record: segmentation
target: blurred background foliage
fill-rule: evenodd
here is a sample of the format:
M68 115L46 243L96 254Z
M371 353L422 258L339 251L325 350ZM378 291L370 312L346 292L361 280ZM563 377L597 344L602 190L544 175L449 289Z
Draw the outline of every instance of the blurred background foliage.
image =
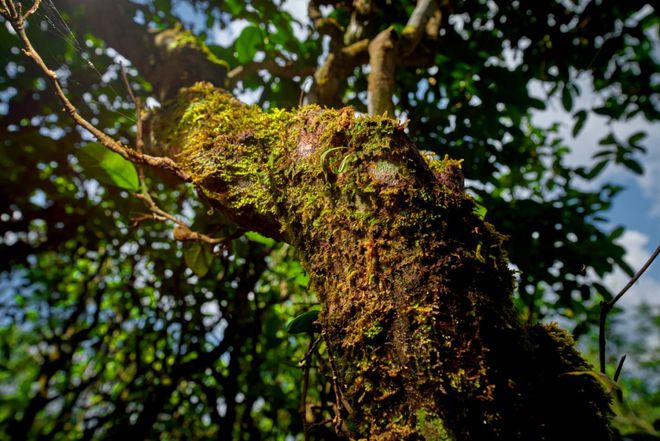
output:
M86 165L80 150L92 141L69 122L39 71L21 55L16 39L2 24L0 95L0 439L187 439L302 440L304 419L314 439L335 439L329 419L334 398L323 346L315 346L312 334L287 334L286 325L294 316L317 307L293 248L253 234L244 235L197 199L190 188L175 187L147 170L150 189L161 207L188 220L196 230L213 235L237 235L228 247L173 241L171 224L133 221L147 210L139 200ZM397 68L395 103L398 117L408 120L409 133L420 148L463 159L466 188L486 210L486 218L509 237L507 249L519 283L514 297L523 321L559 320L572 329L594 361L597 355L594 341L600 300L613 297L601 279L618 267L631 274L618 239L624 230L607 222L607 212L621 187L597 180L609 163L643 174L643 132L624 140L605 132L591 166L575 166L566 160L572 140L562 138L559 125L536 126L531 115L555 98L574 116L573 137L594 113L622 123L638 116L652 122L658 120L658 60L653 57L660 21L652 4L642 1L556 1L442 0L443 22L436 35L423 37L418 65ZM331 54L360 38L370 38L389 26L402 31L415 4L411 1L311 1L323 21L296 19L279 0L126 0L124 7L141 25L160 30L182 26L230 67L253 66L228 85L233 91L265 108L289 108L313 99L314 71ZM69 26L78 9L46 0L28 29L35 46L63 80L68 95L99 128L129 144L134 137L135 114L119 72L120 55L103 41ZM623 376L615 421L622 439L660 440L660 358L646 344L660 336L660 310L648 307L638 311L639 332L623 335L610 332L610 367L624 351L633 359ZM366 112L367 65L357 65L343 81L339 91L341 103ZM130 65L126 68L136 93L154 104L152 86ZM577 107L578 98L592 92L592 107ZM287 69L265 69L264 59ZM360 3L369 4L370 14L362 14Z

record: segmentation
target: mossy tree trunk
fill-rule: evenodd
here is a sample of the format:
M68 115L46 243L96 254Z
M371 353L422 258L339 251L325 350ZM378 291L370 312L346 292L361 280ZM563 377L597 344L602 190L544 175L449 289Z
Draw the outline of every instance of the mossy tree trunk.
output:
M571 337L554 326L525 327L518 322L511 302L512 276L501 248L503 238L475 214L473 201L462 192L459 162L424 157L405 134L404 127L389 118L355 117L350 109L332 110L309 106L293 111L263 112L256 107L249 107L209 85L201 83L183 91L177 100L165 105L154 120L153 133L157 145L193 176L194 185L215 207L242 226L295 245L310 276L310 284L322 304L321 325L333 359L342 396L344 427L350 437L389 440L524 440L609 439L607 396L588 372L589 367L574 350Z

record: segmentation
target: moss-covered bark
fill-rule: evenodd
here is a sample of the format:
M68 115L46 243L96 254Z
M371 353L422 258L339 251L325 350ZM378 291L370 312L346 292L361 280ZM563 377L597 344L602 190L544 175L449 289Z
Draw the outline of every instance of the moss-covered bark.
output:
M243 226L286 241L298 247L312 286L323 305L322 328L334 358L340 386L345 403L344 416L352 437L387 440L608 440L608 398L592 376L573 373L591 369L574 350L572 340L564 331L552 326L525 327L517 321L511 302L512 278L501 248L502 237L473 213L474 204L460 189L457 161L425 159L394 120L382 118L356 118L350 109L331 110L310 106L291 112L279 110L267 114L203 83L183 91L178 101L165 105L156 121L159 145L192 175L196 186L215 206Z

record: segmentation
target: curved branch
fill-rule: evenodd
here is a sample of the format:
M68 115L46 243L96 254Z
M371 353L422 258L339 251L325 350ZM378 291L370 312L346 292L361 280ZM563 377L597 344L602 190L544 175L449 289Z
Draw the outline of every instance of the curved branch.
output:
M393 28L388 28L377 35L369 44L369 61L371 70L368 83L368 107L370 115L387 115L394 118L394 105L393 101L396 65L398 61L405 59L412 60L416 58L413 54L419 43L431 19L435 17L434 22L440 22L439 18L434 16L440 15L440 11L436 0L419 0L401 35L403 41L399 41L399 37Z
M437 0L418 0L415 8L402 32L402 35L404 39L408 40L410 47L408 48L408 52L412 52L421 39L427 25L431 19L439 10Z

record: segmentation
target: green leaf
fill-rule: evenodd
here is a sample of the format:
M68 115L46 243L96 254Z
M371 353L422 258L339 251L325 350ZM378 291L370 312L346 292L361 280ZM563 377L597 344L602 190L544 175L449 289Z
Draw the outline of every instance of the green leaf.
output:
M573 99L569 87L565 86L564 87L562 91L562 104L564 108L567 112L571 112L573 105Z
M645 138L647 137L647 135L644 131L640 131L635 133L628 138L628 144L632 145L636 145L637 144Z
M253 242L259 243L269 247L273 246L276 242L275 240L264 236L258 233L253 231L248 232L243 235L249 240Z
M213 251L213 246L207 243L198 241L190 241L184 243L184 259L187 266L199 277L203 277L207 274L212 262L214 256Z
M473 211L479 218L483 220L485 217L487 213L487 208L484 206L480 204L475 201L475 207Z
M576 112L574 116L575 120L575 124L572 131L572 135L573 137L577 137L580 132L583 128L587 118L587 113L585 110L581 110L577 112Z
M592 155L592 159L595 159L601 157L609 156L613 156L616 154L616 150L602 150L598 152L597 152Z
M540 99L531 97L529 101L530 107L540 110L544 110L546 109L546 105L544 101Z
M135 191L139 190L139 181L137 171L133 164L116 153L97 143L89 143L81 149L79 158L81 166L91 177L103 183L119 187L126 190Z
M261 30L255 26L247 26L240 34L235 43L235 47L238 61L241 63L245 63L252 60L258 49L258 45L263 42L263 38Z
M286 332L292 334L306 333L315 332L317 328L316 321L320 313L320 310L312 310L301 314L292 319L285 327Z
M631 158L623 158L621 161L622 164L634 173L640 175L644 174L643 173L643 168L639 162L638 161Z
M609 236L610 236L610 239L613 240L618 238L622 236L625 231L625 230L624 226L619 226L613 230L612 231Z
M171 10L171 0L155 0L154 5L157 11L166 11L170 12Z
M608 164L608 160L603 160L599 162L584 176L584 177L589 180L593 179L601 173Z
M592 283L592 284L596 289L599 295L600 294L603 298L603 299L607 301L612 300L613 296L610 290L605 286L600 283L596 282Z
M601 145L617 145L617 143L616 139L613 134L614 133L609 133L608 135L599 140L598 144Z
M244 10L245 6L244 2L237 0L227 0L225 3L228 7L232 15L236 15L240 16L241 14Z

